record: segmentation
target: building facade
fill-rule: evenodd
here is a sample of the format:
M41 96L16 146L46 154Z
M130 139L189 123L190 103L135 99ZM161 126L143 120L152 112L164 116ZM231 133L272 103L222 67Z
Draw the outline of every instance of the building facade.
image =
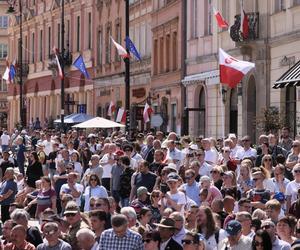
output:
M6 1L1 1L0 4L0 71L1 73L0 78L1 76L0 83L0 127L2 128L6 128L7 126L7 119L8 115L7 114L8 110L7 93L7 84L5 80L2 77L6 69L6 58L8 54L8 26L9 18L6 12L8 7L8 5Z
M57 72L57 65L54 60L53 49L55 46L61 53L61 17L62 9L60 5L61 1L40 1L21 1L22 5L22 37L23 43L22 47L23 61L23 65L28 66L28 75L23 78L24 108L23 113L26 117L26 124L30 126L38 117L42 124L46 126L61 115L61 82ZM64 39L65 43L65 55L69 52L72 56L73 60L81 54L90 73L91 77L95 77L92 69L94 61L96 57L96 40L94 37L96 30L95 20L97 20L97 1L90 0L88 1L65 1L64 12L65 35ZM72 61L70 57L69 63L65 67L65 115L76 112L78 108L83 106L86 112L89 114L94 114L94 104L93 81L86 79L75 67L70 65ZM17 125L20 119L20 90L18 84L11 84L8 86L9 94L9 128L12 129ZM20 21L17 13L10 16L9 41L9 60L17 59L18 65L19 54L18 42L20 38ZM19 7L16 7L17 12Z
M212 13L211 5L218 9L231 26L236 22L235 16L240 14L240 1L233 0L220 2L212 0L189 0L187 8L187 75L182 81L186 87L187 107L191 109L188 113L189 133L195 136L210 136L221 137L230 132L240 135L248 134L256 139L260 132L258 124L263 117L264 111L271 106L279 107L282 115L290 114L294 116L287 121L287 125L295 126L291 121L296 121L297 97L296 88L277 90L271 88L278 77L285 72L289 65L279 64L283 60L299 61L299 34L300 10L299 1L244 1L244 9L248 16L251 29L249 39L242 41L233 41L232 32L218 28L215 18ZM256 68L247 74L237 88L229 89L220 84L218 65L218 48L222 48L235 58L255 62Z

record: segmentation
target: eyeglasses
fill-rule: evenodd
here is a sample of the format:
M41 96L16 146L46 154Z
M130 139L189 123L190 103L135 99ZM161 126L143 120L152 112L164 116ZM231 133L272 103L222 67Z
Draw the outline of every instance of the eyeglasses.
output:
M77 214L73 213L75 214L72 213L68 213L70 214L65 214L66 217L73 217Z
M151 239L143 239L143 243L150 243L151 241Z
M183 245L187 245L194 244L194 241L190 240L184 240L183 238L182 243Z
M264 245L263 242L256 241L254 242L255 246L263 246Z
M270 229L271 227L271 225L266 225L262 227L263 231L265 229Z

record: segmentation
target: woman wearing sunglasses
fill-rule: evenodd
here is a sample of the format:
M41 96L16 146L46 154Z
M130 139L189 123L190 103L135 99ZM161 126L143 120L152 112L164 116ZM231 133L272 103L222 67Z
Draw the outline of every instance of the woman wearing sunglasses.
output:
M161 240L160 235L160 233L156 230L152 230L154 231L146 231L143 235L144 249L147 250L158 250L160 249L159 245Z
M185 235L182 241L183 249L186 250L203 250L205 249L205 245L203 240L204 238L202 235L197 233L191 232L188 231Z
M107 191L104 186L102 186L99 178L97 174L91 174L89 178L88 185L85 190L84 195L85 204L84 205L84 211L90 211L90 198L92 197L107 198L108 196Z
M271 250L272 248L272 242L270 237L267 231L263 230L258 230L256 233L252 242L252 249L255 250Z

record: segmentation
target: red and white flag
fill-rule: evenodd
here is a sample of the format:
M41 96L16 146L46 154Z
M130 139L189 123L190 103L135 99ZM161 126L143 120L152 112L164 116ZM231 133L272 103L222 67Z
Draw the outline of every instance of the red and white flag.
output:
M6 57L6 69L4 73L2 78L7 81L9 82L10 65L9 64L8 57Z
M247 16L243 8L243 0L241 0L241 20L240 31L244 40L248 39L249 35L249 21Z
M111 117L112 115L115 111L115 105L113 101L111 101L108 109L107 115Z
M126 121L126 113L124 109L125 108L119 108L116 120L116 122L123 123L127 122Z
M153 112L153 110L150 105L146 102L143 113L144 122L146 123L150 121L150 117Z
M125 48L123 47L118 43L111 37L110 37L114 45L117 49L119 56L123 57L121 58L126 58L130 57L130 56L127 52Z
M220 82L224 84L227 84L230 88L234 88L242 79L248 72L254 68L255 68L255 64L247 61L242 61L235 58L231 56L224 51L220 48L219 49L219 62L220 78Z
M218 24L219 28L228 28L229 25L228 24L219 11L217 10L213 7L213 11Z
M58 68L58 72L61 79L65 78L64 77L64 75L59 61L58 54L58 50L55 46L53 49L54 55L55 53L55 57L57 64Z

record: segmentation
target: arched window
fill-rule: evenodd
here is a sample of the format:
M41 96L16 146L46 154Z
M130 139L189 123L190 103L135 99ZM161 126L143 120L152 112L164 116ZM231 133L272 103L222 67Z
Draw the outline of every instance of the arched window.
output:
M203 87L200 91L199 98L199 108L198 125L198 135L201 135L205 136L205 121L206 113L205 96L205 92Z

